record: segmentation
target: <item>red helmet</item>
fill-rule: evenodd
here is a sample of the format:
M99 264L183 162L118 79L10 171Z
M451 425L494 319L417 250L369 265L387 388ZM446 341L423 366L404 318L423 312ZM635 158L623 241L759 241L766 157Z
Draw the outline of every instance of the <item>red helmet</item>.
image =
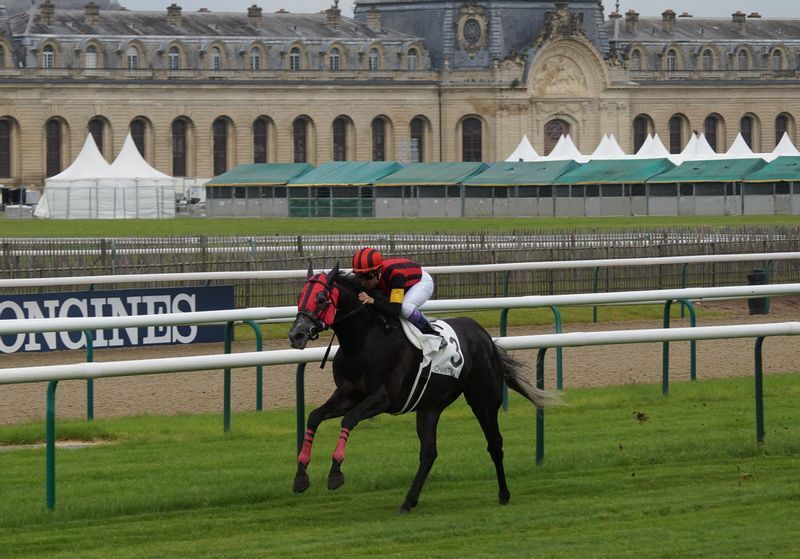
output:
M354 272L359 273L369 272L378 270L381 267L383 259L381 254L373 248L365 247L356 252L353 258L352 267Z

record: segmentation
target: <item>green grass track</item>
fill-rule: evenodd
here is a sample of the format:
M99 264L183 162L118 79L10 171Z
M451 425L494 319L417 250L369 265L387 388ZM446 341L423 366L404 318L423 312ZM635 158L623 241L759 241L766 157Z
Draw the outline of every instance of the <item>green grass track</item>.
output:
M158 220L86 220L0 219L0 238L51 237L162 237L196 235L213 236L239 236L368 233L448 233L536 231L556 231L676 228L761 226L772 227L795 227L800 225L800 215L769 215L765 216L701 216L695 217L665 216L575 218L461 218L457 219L435 218L398 219L310 218L182 218Z
M338 420L321 425L310 468L312 487L302 496L291 492L295 463L295 418L292 410L234 414L231 434L223 434L221 416L142 417L58 423L60 438L109 440L110 444L57 452L57 507L48 513L44 497L44 450L38 449L0 451L0 556L16 558L352 558L465 557L576 558L797 557L800 509L800 374L770 376L765 379L766 445L760 450L755 442L752 378L673 383L670 397L661 396L659 386L645 385L566 391L566 405L546 412L546 456L544 466L534 466L534 407L514 396L509 413L500 413L511 499L507 507L498 506L495 476L480 429L462 399L445 412L439 428L439 455L419 505L410 516L396 513L416 470L418 445L412 416L384 416L360 424L351 435L344 467L347 482L338 492L328 492L325 481L338 430ZM43 424L0 428L0 442L19 444L42 440Z

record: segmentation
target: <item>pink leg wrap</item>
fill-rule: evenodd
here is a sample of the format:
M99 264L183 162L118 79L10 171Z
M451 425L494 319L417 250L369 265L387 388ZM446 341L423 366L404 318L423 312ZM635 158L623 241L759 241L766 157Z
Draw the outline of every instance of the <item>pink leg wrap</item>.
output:
M350 430L346 428L342 428L340 432L339 439L335 450L332 456L335 461L340 463L344 460L345 450L345 446L347 442L350 432Z
M301 448L300 454L298 456L298 462L303 464L307 466L309 464L311 456L311 451L314 438L315 432L309 429L308 429L305 434L304 442Z

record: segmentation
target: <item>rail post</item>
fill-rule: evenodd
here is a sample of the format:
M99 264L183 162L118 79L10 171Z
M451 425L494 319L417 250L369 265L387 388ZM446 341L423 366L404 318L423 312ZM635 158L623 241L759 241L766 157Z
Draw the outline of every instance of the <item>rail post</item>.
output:
M536 407L536 465L542 465L544 457L544 409ZM540 348L537 353L536 374L536 387L544 391L544 359L547 348Z
M765 338L762 336L756 339L754 357L755 355L755 400L756 426L757 444L761 447L764 443L765 432L764 423L763 394L763 378L762 355L762 346Z

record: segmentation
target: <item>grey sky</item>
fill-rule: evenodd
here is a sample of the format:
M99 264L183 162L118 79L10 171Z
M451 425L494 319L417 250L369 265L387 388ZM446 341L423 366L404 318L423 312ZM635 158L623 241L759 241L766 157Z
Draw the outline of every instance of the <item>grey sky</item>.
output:
M794 0L620 0L620 11L624 13L632 8L644 16L660 15L665 9L670 8L679 13L686 11L696 16L728 17L738 9L747 13L758 12L766 17L800 19L800 1ZM187 11L194 11L202 7L215 11L245 11L249 5L258 4L267 12L274 12L281 8L294 12L318 12L331 6L334 0L119 0L122 5L135 10L163 10L174 1ZM340 0L340 7L344 15L352 15L352 6L355 0ZM603 0L607 13L613 10L616 0Z

